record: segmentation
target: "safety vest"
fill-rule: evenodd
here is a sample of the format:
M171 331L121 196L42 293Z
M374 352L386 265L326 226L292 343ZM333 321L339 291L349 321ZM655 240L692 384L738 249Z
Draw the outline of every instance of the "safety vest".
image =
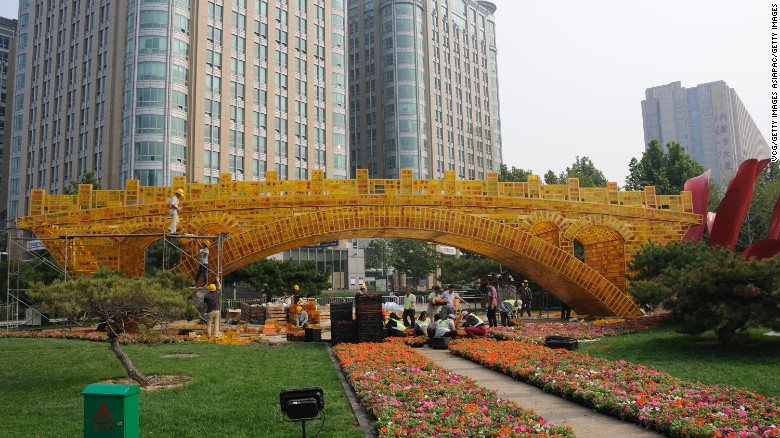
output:
M437 323L436 328L437 330L447 328L448 324L447 325L447 320L446 318L441 320Z
M469 313L467 316L468 319L468 316L472 316L477 320L477 324L475 326L477 325L484 324L483 320L476 315L472 313Z
M429 325L430 325L430 321L429 319L423 320L419 320L419 318L416 322L421 331L426 331Z
M415 298L416 298L414 294L410 294L408 295L404 295L404 309L413 309L414 307Z
M405 325L399 320L395 320L396 324L396 329L401 331L405 331L406 329Z

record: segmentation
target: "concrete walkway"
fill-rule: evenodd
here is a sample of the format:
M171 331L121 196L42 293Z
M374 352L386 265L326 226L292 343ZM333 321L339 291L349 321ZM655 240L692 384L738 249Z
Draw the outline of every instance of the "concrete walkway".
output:
M547 393L536 387L519 381L451 353L447 350L435 350L428 347L416 348L419 353L428 357L441 366L455 373L466 376L474 380L481 386L496 391L500 397L514 401L524 408L533 410L544 418L558 425L570 425L578 438L652 438L665 436L656 432L646 430L635 424L622 421L569 401L555 395Z

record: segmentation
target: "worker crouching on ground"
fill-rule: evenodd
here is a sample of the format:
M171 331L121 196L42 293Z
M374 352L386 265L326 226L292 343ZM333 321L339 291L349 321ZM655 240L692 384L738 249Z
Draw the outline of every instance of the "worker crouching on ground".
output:
M388 336L397 337L404 337L405 333L404 332L406 328L399 318L395 312L391 312L388 320L385 326Z
M450 314L445 318L437 323L435 332L434 337L440 338L445 337L456 338L457 334L454 319L455 321L455 314Z
M209 284L207 287L208 292L204 298L205 312L207 316L207 324L206 331L209 338L213 336L217 337L222 336L220 329L220 310L221 286L221 282L218 277L216 280L216 284Z
M300 306L296 306L296 315L293 324L304 328L308 325L308 313Z
M522 301L509 299L501 302L498 307L499 312L502 326L506 327L511 325L512 319L515 315L517 311L519 311L522 305Z
M465 331L468 338L480 337L484 337L487 333L487 327L481 319L474 314L464 310L462 313L462 323L465 328Z
M414 327L414 336L428 336L428 331L431 322L429 317L427 311L422 311L415 322Z

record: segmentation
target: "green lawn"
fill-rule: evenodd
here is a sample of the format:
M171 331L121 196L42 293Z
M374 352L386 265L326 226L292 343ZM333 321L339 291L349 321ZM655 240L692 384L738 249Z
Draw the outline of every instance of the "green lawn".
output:
M282 437L301 436L300 424L284 422L279 408L279 392L286 387L321 386L325 392L325 422L319 437L363 437L324 344L289 344L278 346L234 346L193 343L175 345L143 346L126 346L125 350L139 370L147 374L183 374L193 376L194 380L180 388L141 393L141 435L157 437ZM81 392L86 385L111 378L124 377L124 370L106 344L71 340L37 339L0 339L0 418L0 437L74 437L82 435L83 403ZM161 358L170 353L198 353L198 358ZM319 420L307 423L307 436L314 436L321 424Z
M780 396L780 337L763 336L769 329L752 332L750 339L740 345L726 346L718 344L714 336L693 336L676 333L673 327L666 326L626 336L605 337L595 342L581 342L579 351L600 358L615 360L623 359L630 362L647 365L688 381L699 381L708 385L721 384L743 387L766 396Z

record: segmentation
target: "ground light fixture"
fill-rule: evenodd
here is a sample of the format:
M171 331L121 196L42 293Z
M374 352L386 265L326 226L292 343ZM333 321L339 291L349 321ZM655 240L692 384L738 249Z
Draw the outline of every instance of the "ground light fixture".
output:
M295 388L285 389L280 392L280 403L281 409L288 421L295 422L301 422L303 435L304 438L306 437L306 430L305 421L317 418L319 414L324 408L324 392L322 388L318 387L307 387L303 388Z

